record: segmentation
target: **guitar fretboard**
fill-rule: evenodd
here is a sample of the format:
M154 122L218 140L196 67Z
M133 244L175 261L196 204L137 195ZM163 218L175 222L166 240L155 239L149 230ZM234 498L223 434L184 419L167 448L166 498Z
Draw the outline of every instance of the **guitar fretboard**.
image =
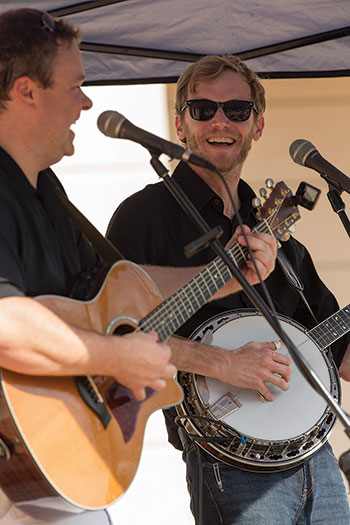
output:
M158 333L159 341L164 341L171 335L191 317L195 313L220 289L231 279L232 275L229 269L220 257L216 257L211 263L179 290L162 303L161 305L151 312L140 322L140 326L143 331L148 332L153 329ZM247 248L242 247L239 243L235 243L227 252L237 267L242 268L246 264L248 252ZM272 233L267 221L263 219L251 232Z
M350 304L337 312L309 331L307 333L321 348L323 350L347 333L350 329Z

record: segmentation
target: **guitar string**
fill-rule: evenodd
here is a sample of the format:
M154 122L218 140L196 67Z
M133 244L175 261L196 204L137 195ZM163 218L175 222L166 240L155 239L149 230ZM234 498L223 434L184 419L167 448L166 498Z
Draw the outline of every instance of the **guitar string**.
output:
M179 310L181 314L182 320L184 319L183 314L185 313L186 317L188 316L188 312L191 316L193 309L191 303L189 301L189 297L188 290L184 289L181 289L180 293L176 294L172 297L172 301L166 302L162 304L158 311L151 312L153 313L156 318L157 314L160 319L162 312L164 315L163 309L167 313L168 308L171 303L172 302L178 303L178 297L175 296L184 295L184 296L188 303L187 307L183 302L177 305L177 309ZM209 291L209 298L218 288L215 282L213 282L213 277L212 272L209 272L209 266L206 273L205 271L205 276L201 275L201 278L204 279L204 283L206 284ZM146 326L147 322L148 322L152 323L153 319L153 314L151 320L147 320L147 315L142 324L142 328L149 328ZM241 256L243 255L239 253L237 258L239 263L240 262L241 262L245 256ZM214 288L210 289L208 285L208 278L209 276L212 286L214 283ZM279 227L289 220L290 220L290 217L289 217L279 224L281 225L277 226ZM271 222L273 218L273 215L276 215L277 212L275 212L275 214L273 214L266 220ZM231 252L236 250L236 252L239 251L235 245L232 250L231 248ZM194 295L194 290L189 287L188 286L189 291ZM220 269L219 267L219 272L225 266L223 262ZM230 273L227 269L228 278L230 278ZM189 310L186 312L184 312L184 307ZM196 301L198 302L198 297L195 296ZM263 224L257 225L261 228ZM255 231L259 231L258 227ZM203 295L202 290L201 291L201 295ZM207 300L206 296L204 300ZM153 329L153 326L149 327ZM182 307L182 313L181 310L181 305ZM198 288L198 284L196 283L196 284ZM234 256L234 253L231 254ZM192 287L193 289L193 286L191 282ZM221 278L223 279L222 275ZM215 277L217 277L216 274ZM263 231L265 230L260 230ZM225 279L224 282L225 284Z
M238 262L241 262L241 260L245 259L245 254L243 253L242 255L241 250L238 250L237 249L235 246L234 249L236 252L239 251L240 252L238 257L236 257L236 260L238 260ZM211 279L213 278L212 275L213 272L209 271L207 274L207 276L209 272L209 276ZM228 276L230 276L230 274L227 270ZM190 290L192 294L193 296L193 291L191 290ZM222 268L220 269L219 267L219 271L223 269ZM264 231L265 227L264 229L261 231ZM216 284L215 287L216 288L217 288ZM216 263L218 262L216 261L215 261ZM259 231L258 229L257 231ZM223 265L222 266L223 268ZM226 280L226 277L225 278Z
M151 329L157 327L157 321L164 322L164 316L171 305L171 303L175 303L181 317L182 322L188 315L192 315L193 307L189 299L189 293L190 291L197 304L201 306L195 293L193 281L205 300L209 299L204 294L202 290L199 286L198 281L199 276L193 279L182 289L172 297L170 301L166 301L157 309L146 316L139 329ZM202 271L200 277L209 290L209 297L219 289L214 280L218 276L208 270L214 262L218 268L219 272L219 276L225 284L226 276L220 275L225 268L229 279L231 275L224 262L216 258L206 269L206 271ZM258 225L253 231L255 233L261 231L266 231L266 224L273 221L282 205L282 200L276 211ZM245 253L242 253L241 247L237 248L235 244L228 252L230 256L236 257L235 263L240 263L246 259ZM292 219L293 215L287 218L274 228L269 228L271 232L279 228ZM179 295L184 295L184 299L187 300L187 306L183 300L179 302ZM153 318L147 319L148 315ZM212 288L209 287L211 282ZM155 324L151 325L154 320Z
M224 285L231 276L231 274L224 263L220 264L220 259L216 258L197 276L190 281L185 287L171 297L170 300L162 304L158 312L152 312L159 318L154 320L164 320L164 315L172 304L175 304L180 313L183 321L183 314L187 316L193 312L193 301L190 300L190 293L200 308L220 287L223 282ZM202 300L202 304L200 304L198 294L196 297L193 282L203 298ZM203 294L203 289L199 285L199 281L207 287L208 295ZM147 328L147 316L143 321L142 326ZM219 285L215 282L218 277L222 279ZM242 256L237 258L239 263L243 258ZM212 270L213 266L217 268L217 272ZM154 317L153 315L149 322L152 323ZM179 303L179 298L183 295L184 296ZM226 275L223 275L223 270L225 270ZM231 255L232 248L228 254ZM232 247L234 251L237 247Z
M215 282L213 286L213 278L209 274L210 282L208 286L208 270L206 274L201 276L208 289L209 293L204 295L202 289L199 289L198 280L195 284L196 288L192 287L189 289L192 297L192 302L190 295L184 290L182 290L182 295L184 296L180 302L178 302L178 296L175 296L172 300L173 304L175 301L177 312L177 319L173 317L172 322L173 325L181 319L182 321L187 318L189 314L191 315L196 306L201 307L209 297L213 295L218 288ZM168 317L169 306L173 306L169 301L160 311L156 312L155 327L157 326L157 321L163 323ZM198 288L201 294L205 298L200 301L198 294ZM153 316L148 327L152 327L154 320ZM225 284L226 278L220 275L221 278ZM147 328L147 324L143 322L143 328ZM230 278L230 274L228 272L228 278Z

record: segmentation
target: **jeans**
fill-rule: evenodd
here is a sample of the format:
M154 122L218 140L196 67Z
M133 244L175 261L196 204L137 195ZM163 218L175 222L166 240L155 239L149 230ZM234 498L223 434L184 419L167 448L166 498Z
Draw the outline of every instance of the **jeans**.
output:
M240 470L217 461L191 441L187 441L183 456L187 466L187 477L188 487L191 498L191 509L197 525L305 525L309 524L350 525L350 512L346 491L337 461L328 442L306 462L289 470L267 473Z

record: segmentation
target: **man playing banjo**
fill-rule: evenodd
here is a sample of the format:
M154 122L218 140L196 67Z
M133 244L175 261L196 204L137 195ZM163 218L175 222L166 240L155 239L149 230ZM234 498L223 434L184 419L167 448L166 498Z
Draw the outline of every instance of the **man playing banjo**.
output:
M284 525L314 523L349 525L350 517L347 496L337 462L326 439L327 427L318 434L317 426L306 439L311 444L315 436L320 441L316 451L293 463L294 451L290 450L289 463L280 469L277 456L273 454L269 461L276 461L276 467L267 472L262 463L265 455L253 450L254 466L238 459L249 456L247 430L235 428L239 443L227 444L227 453L215 452L221 448L213 439L195 441L174 422L177 412L173 409L165 413L170 442L184 453L192 511L198 525L230 524L241 525ZM172 361L182 373L185 396L197 396L196 407L206 403L206 387L208 396L220 384L224 385L217 395L219 399L233 385L231 400L233 422L241 413L242 424L254 423L243 411L247 404L245 396L256 400L268 415L257 426L257 434L249 445L254 447L260 439L283 441L285 429L277 424L276 437L271 439L271 415L284 395L299 394L294 382L297 375L291 368L290 358L271 333L263 333L259 316L251 315L252 306L244 291L207 304L187 323L171 341ZM229 187L244 224L253 229L257 221L251 202L255 195L249 185L241 179L242 169L253 141L260 140L264 127L265 91L257 76L237 56L205 56L186 70L177 82L175 123L178 136L188 150L207 159L221 171ZM108 237L129 258L139 263L179 266L207 264L214 258L210 247L188 259L183 254L183 247L199 236L197 231L161 182L149 186L124 201L115 212L108 229ZM277 312L290 320L291 329L300 343L299 333L308 341L311 329L339 310L336 300L319 278L307 249L292 237L283 246L285 263L278 264L265 282ZM172 174L211 227L219 225L224 230L220 240L226 245L238 225L237 216L223 184L214 172L180 163ZM334 360L343 378L349 380L347 346L349 338L345 336L332 344ZM309 341L307 353L313 363L319 361L321 374L330 381L332 356L324 358L314 341ZM291 264L304 287L303 292L308 306L284 273L281 264ZM310 430L308 419L303 430L302 414L290 411L290 419L296 423L298 430L291 438ZM215 330L224 325L231 334L215 339ZM211 406L212 420L223 407ZM299 412L309 411L307 395ZM243 309L241 317L224 312ZM308 331L306 337L296 323L301 323ZM204 388L197 374L207 378ZM196 330L197 340L187 339ZM265 402L259 400L257 391Z

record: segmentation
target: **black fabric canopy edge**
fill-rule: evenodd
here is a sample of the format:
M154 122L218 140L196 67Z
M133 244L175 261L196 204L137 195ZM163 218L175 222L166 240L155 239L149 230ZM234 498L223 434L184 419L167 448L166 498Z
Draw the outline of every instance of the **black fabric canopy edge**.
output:
M311 72L313 71L297 72L294 71L290 72L271 72L257 73L260 78L265 79L281 79L304 78L325 78L346 77L350 76L350 69L345 70L339 70L319 71ZM158 84L167 84L176 83L179 77L156 77L154 78L143 78L137 79L133 78L129 79L120 79L88 81L84 82L83 86L90 86L135 85Z

